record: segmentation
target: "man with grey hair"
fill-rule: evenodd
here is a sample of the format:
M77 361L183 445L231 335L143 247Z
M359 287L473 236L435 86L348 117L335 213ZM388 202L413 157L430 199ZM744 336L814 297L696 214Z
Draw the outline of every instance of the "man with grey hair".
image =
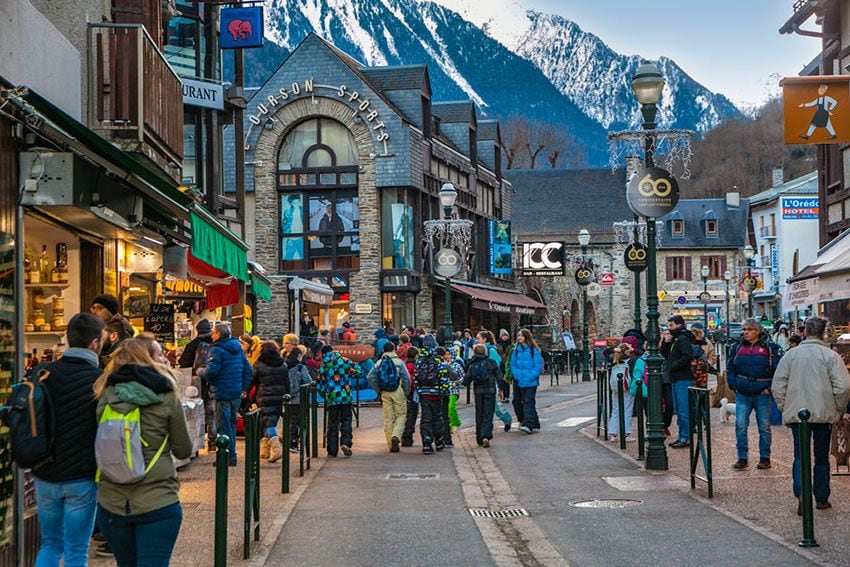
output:
M789 350L779 363L773 382L773 395L783 416L783 422L791 428L794 440L793 485L794 495L799 499L801 495L801 485L799 421L798 412L804 408L809 410L814 449L813 492L818 510L832 508L829 501L830 489L829 453L832 426L841 416L850 383L850 375L840 355L831 349L823 340L828 320L812 316L805 323L806 338L799 346ZM803 513L798 501L798 514Z
M252 368L238 340L231 336L230 326L220 323L215 325L212 334L213 343L210 347L206 365L198 370L198 375L209 384L209 395L213 401L217 434L229 436L231 442L229 448L229 466L236 466L237 458L235 443L237 416L241 402L249 387L252 376Z
M731 345L727 362L727 378L729 387L736 392L736 441L738 461L732 466L736 470L745 470L748 466L748 430L751 412L755 411L759 437L759 461L757 469L771 469L770 457L772 440L770 418L771 396L771 383L782 354L781 350L762 329L758 320L749 317L742 324L742 338Z

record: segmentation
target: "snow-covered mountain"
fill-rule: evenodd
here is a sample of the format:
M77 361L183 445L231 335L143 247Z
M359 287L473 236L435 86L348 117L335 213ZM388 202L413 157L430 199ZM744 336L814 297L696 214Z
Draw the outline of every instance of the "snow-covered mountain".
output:
M246 51L246 84L260 85L310 31L320 35L367 65L428 64L434 100L473 99L483 115L505 118L521 113L530 119L562 126L585 145L590 165L607 163L607 131L638 126L639 112L628 82L640 62L639 56L621 56L610 50L601 39L580 29L578 25L562 17L525 11L519 0L493 0L498 17L481 16L480 10L471 10L471 0L438 0L440 4L426 0L265 0L267 47ZM658 63L667 81L659 115L660 126L706 131L728 117L740 118L741 114L725 97L707 91L670 60L662 58Z

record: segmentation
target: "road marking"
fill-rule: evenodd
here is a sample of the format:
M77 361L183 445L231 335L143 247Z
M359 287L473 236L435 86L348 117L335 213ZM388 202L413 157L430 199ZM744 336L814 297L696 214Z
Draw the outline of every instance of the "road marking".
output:
M625 476L623 477L601 477L604 481L614 488L620 491L652 491L668 489L686 489L690 487L689 483L684 479L678 477L668 476Z
M594 420L597 418L592 416L590 417L572 417L562 421L557 424L557 427L575 427Z
M473 516L476 525L496 565L500 567L515 566L567 566L568 562L562 557L531 517L514 517L509 519L491 518ZM452 456L461 484L466 505L472 509L495 510L523 509L511 488L493 461L488 450L473 447L471 434L463 434L458 436Z

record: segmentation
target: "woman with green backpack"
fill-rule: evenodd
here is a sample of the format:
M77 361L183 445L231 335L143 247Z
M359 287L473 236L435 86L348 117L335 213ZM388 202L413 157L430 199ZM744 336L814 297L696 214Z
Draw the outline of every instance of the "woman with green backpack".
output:
M99 482L97 522L105 536L119 567L140 565L168 566L182 521L182 510L179 500L179 484L171 454L180 459L190 458L193 450L177 388L176 377L169 367L156 361L160 346L156 341L144 338L127 339L115 353L105 371L94 385L99 423L95 445Z

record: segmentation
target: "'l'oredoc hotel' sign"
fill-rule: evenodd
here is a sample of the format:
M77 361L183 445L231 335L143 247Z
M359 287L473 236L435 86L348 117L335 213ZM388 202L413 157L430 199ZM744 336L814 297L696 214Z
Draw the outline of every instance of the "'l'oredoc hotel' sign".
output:
M316 89L325 89L333 91L336 97L345 100L353 109L352 117L358 115L368 127L376 133L376 141L383 144L383 154L388 154L387 142L390 137L385 124L380 118L380 112L373 107L372 103L366 96L362 97L358 91L349 89L348 85L342 84L338 86L315 84L312 78L301 83L293 82L289 88L281 87L276 95L270 95L255 107L256 113L248 116L251 127L260 126L264 116L269 116L275 112L276 107L291 97L306 94L314 95ZM246 142L250 132L246 134ZM245 146L249 150L247 142Z

